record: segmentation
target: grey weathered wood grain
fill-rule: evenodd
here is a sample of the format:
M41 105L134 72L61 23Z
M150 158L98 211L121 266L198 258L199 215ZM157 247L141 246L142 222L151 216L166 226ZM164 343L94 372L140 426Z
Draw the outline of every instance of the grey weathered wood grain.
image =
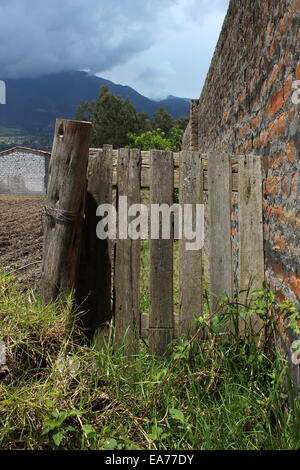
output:
M194 329L194 315L200 316L202 312L202 250L186 250L186 243L191 241L186 239L184 231L182 229L182 238L179 242L179 282L180 302L179 323L181 332L186 334L191 333ZM193 218L195 222L195 212L196 204L203 204L203 177L201 156L199 152L182 151L181 155L179 201L183 210L185 204L193 204ZM184 210L183 212L183 229L184 227ZM194 225L193 230L196 230Z
M141 182L141 188L150 188L150 151L141 151L142 159ZM231 156L232 168L232 190L237 193L238 190L238 157L234 155ZM180 153L173 153L174 161L174 188L179 188L179 173L180 157ZM206 153L201 155L202 160L203 172L203 188L206 192L208 189L208 172L207 170L208 166L207 157ZM117 183L117 150L113 150L113 185L115 186ZM90 156L95 155L98 151L102 152L102 149L90 149Z
M240 298L241 302L245 302L246 298L246 292L251 283L251 289L261 289L264 279L264 259L263 236L263 220L262 197L262 175L261 156L248 155L246 156L240 156L239 165L239 191L238 198L239 220L239 280Z
M43 250L42 279L42 295L45 303L55 299L61 294L69 294L76 286L78 272L85 205L86 187L86 175L89 152L89 146L91 127L91 123L58 119L57 118L49 170L49 178L46 207L47 214L45 218L45 230Z
M140 262L140 239L134 240L128 237L125 240L118 237L116 247L115 278L115 341L117 346L124 344L129 355L136 353L140 334L140 301L139 284ZM118 206L121 196L127 196L128 209L133 204L140 204L141 154L139 150L120 149L118 163ZM130 223L130 218L127 218L127 222Z
M232 190L231 180L232 176L231 161L230 156L226 154L210 153L208 156L208 187L209 227L209 248L210 289L213 295L211 297L211 307L213 311L216 308L217 300L226 295L231 299L233 294L233 275L232 252L231 208Z
M160 355L164 355L173 337L174 322L173 315L173 243L174 235L171 229L170 239L162 239L161 234L162 221L160 216L160 239L150 239L150 304L149 327L149 346L150 352ZM174 169L173 156L172 152L164 151L150 151L151 191L151 204L167 204L171 207L173 203Z

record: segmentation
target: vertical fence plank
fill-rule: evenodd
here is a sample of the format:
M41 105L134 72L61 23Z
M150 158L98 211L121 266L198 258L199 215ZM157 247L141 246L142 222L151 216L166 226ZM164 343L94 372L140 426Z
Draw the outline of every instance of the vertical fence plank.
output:
M231 206L232 194L232 179L231 156L226 154L210 153L208 156L208 195L209 217L209 236L210 254L209 258L210 280L210 289L212 293L211 300L211 310L215 309L219 298L227 295L231 299L233 295L233 275L232 252Z
M111 316L111 283L112 259L111 249L112 241L108 239L104 240L100 240L96 235L96 228L98 223L101 219L96 215L97 207L103 204L112 204L112 193L113 147L110 145L103 145L103 152L98 152L98 154L89 158L88 171L88 183L85 214L84 232L79 273L79 279L77 293L77 302L85 312L85 314L82 319L83 325L89 335L93 334L95 330L110 320Z
M246 156L240 156L239 163L239 198L238 202L239 216L239 279L240 299L243 303L246 298L246 293L249 286L249 283L252 279L251 289L261 289L264 278L264 259L263 236L263 221L262 198L262 177L261 156L249 155Z
M186 250L186 243L191 241L186 238L184 227L184 210L183 213L183 223L182 238L179 242L179 282L180 300L179 323L181 332L185 334L192 333L193 329L192 326L194 319L194 315L200 316L202 312L202 250ZM201 154L198 152L181 151L180 170L179 202L182 210L185 204L193 204L193 220L195 221L195 210L196 204L203 204L203 175ZM195 224L192 229L195 230Z
M162 222L166 222L166 218L159 217L159 238L154 240L151 234L150 247L150 304L149 327L149 346L150 352L159 355L164 355L170 342L173 337L174 324L173 311L173 245L174 241L173 224L173 219L171 222L171 231L169 239L162 239ZM172 152L164 151L150 151L150 172L151 204L167 204L170 208L173 204L174 170L173 156ZM152 227L154 213L151 206L151 225Z
M91 124L86 122L57 119L49 171L49 180L46 205L44 209L46 215L43 251L42 280L42 297L45 302L49 302L57 298L60 293L69 294L76 286L79 264L86 191L86 175L89 151Z
M140 239L134 240L128 237L128 230L124 229L123 224L127 225L130 221L129 217L125 216L125 221L120 221L120 216L122 208L120 198L127 195L127 207L140 203L141 169L141 152L138 150L120 149L118 159L118 200L119 232L116 247L115 276L115 337L116 345L119 346L124 343L129 354L135 354L137 351L140 332L140 298L139 285L140 263ZM121 235L120 230L124 231Z

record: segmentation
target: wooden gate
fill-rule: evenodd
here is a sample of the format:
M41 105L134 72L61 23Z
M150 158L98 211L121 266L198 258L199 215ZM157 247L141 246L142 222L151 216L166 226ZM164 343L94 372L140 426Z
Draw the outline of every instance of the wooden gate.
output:
M233 267L232 234L233 200L238 197L239 285L242 296L251 278L255 279L253 287L261 287L264 276L262 209L262 174L260 157L252 155L236 157L225 154L212 153L208 155L187 151L176 153L155 150L148 152L132 149L113 150L112 146L107 145L100 149L90 149L88 168L88 180L80 262L75 283L78 304L86 310L85 325L92 332L113 318L115 326L115 345L127 344L129 354L137 354L140 336L147 330L150 352L160 355L164 354L177 331L190 335L195 327L194 316L202 316L202 261L208 262L209 283L212 310L223 296L233 297ZM120 214L127 196L127 208L141 202L140 191L144 188L150 188L150 205L165 205L170 208L174 202L174 189L179 190L179 208L189 204L195 214L196 207L205 203L205 228L204 249L187 250L189 240L184 231L179 241L179 315L174 316L173 256L174 240L174 216L171 212L171 229L169 238L162 237L162 217L159 223L159 236L150 238L150 306L149 315L142 315L140 307L140 263L141 239L128 237L128 228L133 219L129 211L121 221ZM114 204L116 212L117 230L116 240L100 240L96 234L97 226L101 218L96 210L101 204ZM52 266L54 261L47 246L51 229L51 244L55 233L52 226L60 222L53 216L46 229L43 266ZM59 292L48 288L51 279L44 277L44 292ZM52 156L51 162L52 168L59 157L56 151ZM55 192L55 181L50 182L51 191L49 197ZM184 211L182 220L184 229ZM61 243L58 237L55 243ZM65 191L62 185L60 192Z

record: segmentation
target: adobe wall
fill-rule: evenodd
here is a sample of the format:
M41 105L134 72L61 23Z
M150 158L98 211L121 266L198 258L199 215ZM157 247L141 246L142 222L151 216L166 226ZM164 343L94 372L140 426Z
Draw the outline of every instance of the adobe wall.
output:
M300 80L300 0L231 0L228 11L200 99L192 102L190 126L184 137L184 146L206 153L212 150L224 151L235 154L260 154L263 158L264 185L263 190L265 268L267 283L277 292L279 300L287 298L295 301L300 311L300 175L299 171L300 149L300 135L299 120L300 106L296 100L298 94L294 88L296 80ZM285 340L284 346L288 353L290 344L294 338L282 328L282 334ZM300 386L300 367L293 366L293 375Z

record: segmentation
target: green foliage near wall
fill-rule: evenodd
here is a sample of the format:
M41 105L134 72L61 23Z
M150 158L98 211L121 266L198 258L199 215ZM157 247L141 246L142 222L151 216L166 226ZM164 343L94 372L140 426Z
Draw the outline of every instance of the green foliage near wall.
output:
M144 112L137 113L135 108L130 102L128 98L124 99L120 96L116 96L109 92L108 86L103 86L97 99L90 102L82 102L76 111L75 120L84 120L92 122L92 135L91 146L100 147L106 143L110 143L116 148L126 147L137 148L144 150L156 149L176 151L180 150L181 142L183 134L188 117L181 117L177 121L162 107L155 113L152 119L150 119L148 113Z
M92 145L99 147L105 143L110 143L117 147L122 147L130 142L127 136L128 132L138 130L138 123L136 110L133 105L129 102L128 98L122 100L121 96L115 96L109 92L108 86L102 86L98 99L88 102L84 102L78 107L75 115L75 119L80 120L86 120L92 122Z
M129 147L134 148L138 148L142 150L167 150L175 152L180 150L182 135L183 133L177 125L171 131L171 137L167 138L164 132L159 128L155 130L150 130L139 135L133 133L129 133L128 135L131 141Z

